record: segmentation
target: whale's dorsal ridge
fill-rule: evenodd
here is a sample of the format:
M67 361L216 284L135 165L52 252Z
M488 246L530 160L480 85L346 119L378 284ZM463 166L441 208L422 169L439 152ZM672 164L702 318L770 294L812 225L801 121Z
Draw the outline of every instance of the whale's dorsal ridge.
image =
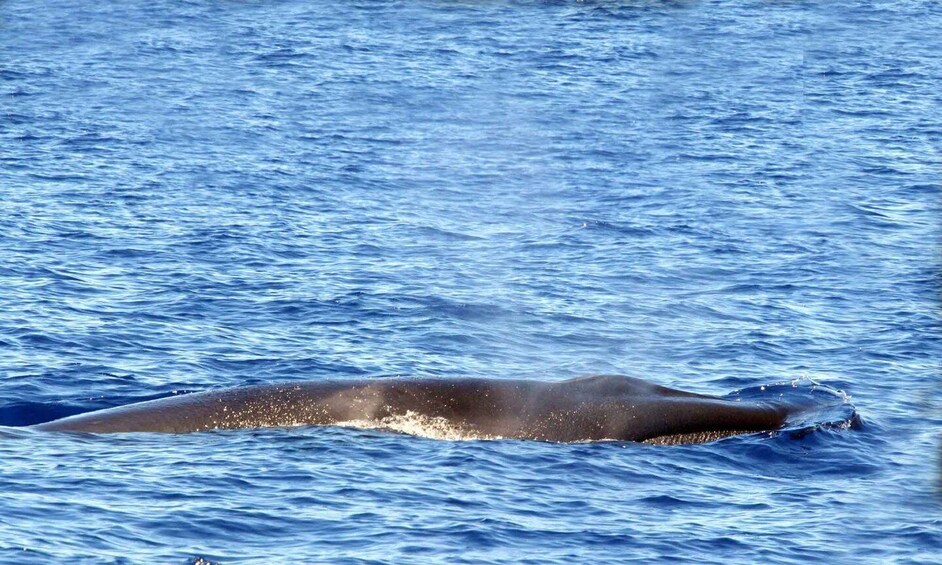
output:
M641 379L618 375L592 375L561 381L482 379L415 379L403 378L311 381L304 383L259 385L192 393L78 415L33 426L40 430L94 432L157 432L180 433L218 429L328 425L356 422L379 427L403 417L442 424L473 437L497 437L568 442L608 439L668 443L710 441L736 433L776 429L785 423L788 407L757 402L735 402L720 397L690 393L662 386Z

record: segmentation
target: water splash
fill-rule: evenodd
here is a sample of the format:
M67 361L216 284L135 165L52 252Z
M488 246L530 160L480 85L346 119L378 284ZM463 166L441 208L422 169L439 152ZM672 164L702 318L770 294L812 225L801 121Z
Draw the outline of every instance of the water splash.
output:
M859 429L862 425L862 421L848 394L842 390L835 389L804 375L791 381L742 389L730 393L726 398L759 402L784 402L795 408L789 417L784 428L777 430L777 434L786 433L796 439L819 430L838 430Z

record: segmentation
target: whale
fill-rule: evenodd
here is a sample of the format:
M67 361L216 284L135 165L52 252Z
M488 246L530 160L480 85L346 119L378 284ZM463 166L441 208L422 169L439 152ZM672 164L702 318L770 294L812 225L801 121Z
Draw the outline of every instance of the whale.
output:
M470 378L393 378L339 379L254 385L189 393L79 414L31 426L35 430L62 432L109 433L157 432L170 434L253 428L344 425L408 431L403 421L449 431L445 438L539 440L553 442L580 442L610 440L666 444L703 443L734 435L777 430L785 425L790 416L803 408L783 400L753 401L687 392L622 375L596 375L559 381Z

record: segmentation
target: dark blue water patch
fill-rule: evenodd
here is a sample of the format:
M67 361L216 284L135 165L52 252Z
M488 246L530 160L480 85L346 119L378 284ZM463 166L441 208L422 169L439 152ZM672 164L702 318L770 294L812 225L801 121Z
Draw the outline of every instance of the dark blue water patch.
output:
M27 426L66 417L86 411L83 407L54 405L43 403L15 402L0 406L0 426Z
M27 426L76 414L142 402L182 394L186 394L194 391L183 389L175 389L166 392L144 395L136 394L108 397L100 395L95 395L44 403L40 402L16 401L0 403L0 425L17 427ZM136 381L131 376L107 375L101 375L93 381L99 386L109 380L124 380L128 382L129 389ZM34 390L38 387L26 386L25 390ZM26 393L20 395L26 398Z

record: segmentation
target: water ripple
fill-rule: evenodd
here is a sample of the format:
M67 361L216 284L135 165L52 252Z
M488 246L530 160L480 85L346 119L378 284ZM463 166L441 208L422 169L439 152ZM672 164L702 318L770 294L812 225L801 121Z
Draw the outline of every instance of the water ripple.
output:
M312 428L161 436L63 437L10 427L0 428L0 561L23 563L517 562L549 563L681 560L728 562L847 561L847 548L874 561L938 563L939 458L940 256L938 56L942 12L936 4L904 0L880 3L540 2L283 2L216 5L178 0L89 4L22 0L0 4L0 148L0 426L15 426L192 390L277 381L392 375L557 379L591 373L624 373L704 394L805 395L820 407L782 431L688 446L433 440L372 430Z

